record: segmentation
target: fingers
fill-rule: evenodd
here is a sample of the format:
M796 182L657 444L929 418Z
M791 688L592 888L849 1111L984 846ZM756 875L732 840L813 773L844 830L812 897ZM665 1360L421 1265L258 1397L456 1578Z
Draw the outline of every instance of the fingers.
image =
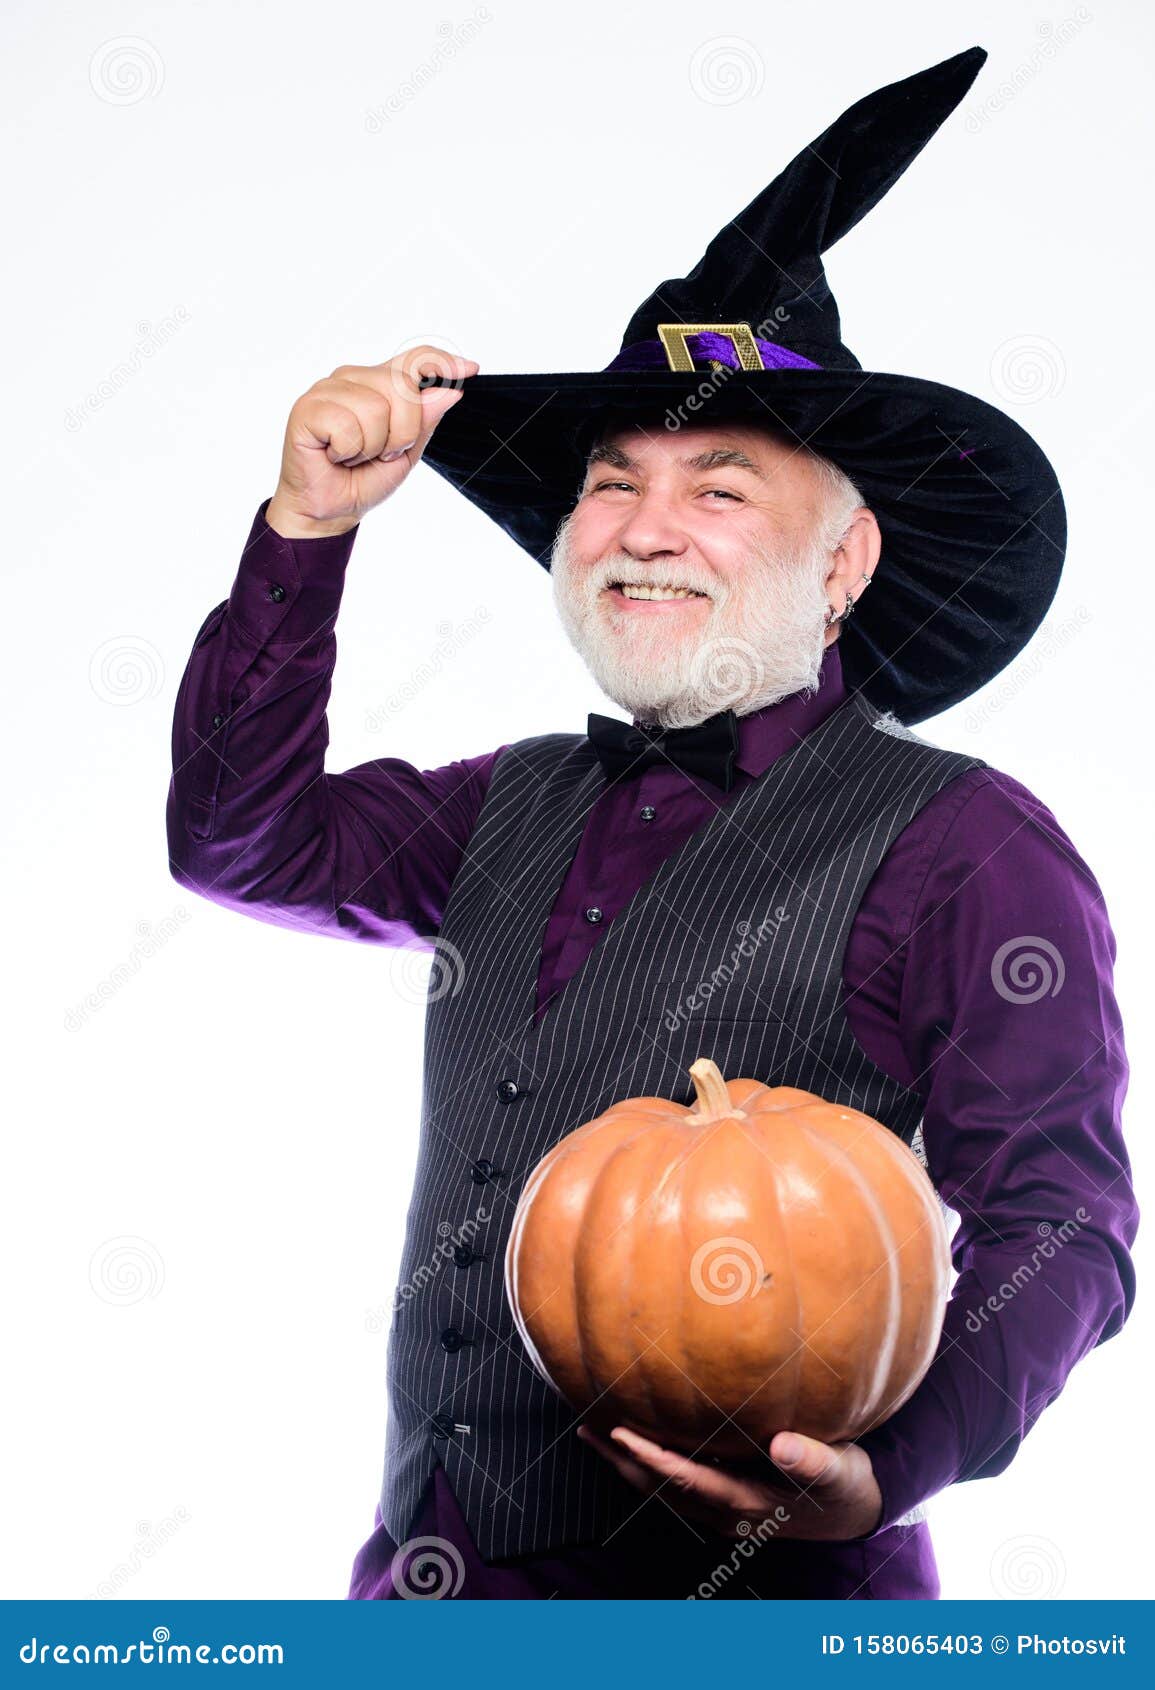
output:
M682 1493L694 1496L702 1501L725 1506L741 1506L746 1488L720 1469L694 1460L680 1452L667 1449L627 1428L614 1428L612 1436L623 1444L650 1471Z
M578 1431L604 1453L630 1482L650 1492L665 1486L704 1505L739 1510L750 1505L750 1487L721 1469L695 1461L680 1452L667 1449L625 1427L615 1427L608 1442L582 1426Z
M577 1429L577 1435L599 1451L627 1481L646 1494L652 1494L659 1486L660 1481L644 1465L629 1458L611 1441L605 1439L582 1424Z
M479 371L478 361L431 346L423 345L408 350L376 366L341 365L333 373L329 381L342 381L370 391L384 406L388 421L388 452L411 451L416 462L439 421L460 395L460 382ZM420 382L424 376L436 376L455 385L421 391Z
M416 463L441 418L461 397L460 385L421 391L420 377L436 374L457 384L478 370L477 361L429 347L416 347L378 366L341 365L300 399L289 420L297 444L324 448L329 462L351 468L378 458L388 462L406 454Z
M806 1489L820 1492L834 1488L841 1482L843 1464L839 1447L826 1444L816 1439L795 1432L779 1432L771 1441L768 1452L772 1460L795 1482Z

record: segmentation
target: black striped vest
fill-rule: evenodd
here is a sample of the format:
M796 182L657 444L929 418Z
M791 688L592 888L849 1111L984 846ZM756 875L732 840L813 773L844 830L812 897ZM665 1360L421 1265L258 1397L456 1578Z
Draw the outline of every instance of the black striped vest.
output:
M388 1420L381 1512L391 1537L404 1542L437 1458L442 1462L481 1555L490 1560L606 1538L638 1506L639 1494L571 1431L577 1416L534 1372L511 1320L504 1291L504 1252L517 1199L528 1175L552 1144L623 1097L655 1094L690 1103L689 1062L710 1055L725 1075L799 1087L875 1117L919 1150L920 1097L875 1066L853 1036L842 1007L842 961L853 918L873 875L897 836L934 794L983 760L934 747L855 694L668 856L615 920L533 1029L540 952L550 912L605 777L587 738L557 733L523 740L501 753L448 899L427 1006L421 1137L387 1360Z

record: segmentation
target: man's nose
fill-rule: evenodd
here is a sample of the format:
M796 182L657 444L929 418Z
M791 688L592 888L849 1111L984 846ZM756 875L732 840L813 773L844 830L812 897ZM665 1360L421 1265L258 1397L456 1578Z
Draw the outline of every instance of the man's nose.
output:
M637 557L644 557L659 554L681 555L687 548L687 537L672 502L659 494L651 492L637 497L631 504L618 530L617 539L622 549Z

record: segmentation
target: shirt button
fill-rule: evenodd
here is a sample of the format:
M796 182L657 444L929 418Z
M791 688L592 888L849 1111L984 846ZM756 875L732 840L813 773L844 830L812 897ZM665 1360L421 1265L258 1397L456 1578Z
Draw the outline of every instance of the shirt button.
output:
M513 1078L507 1078L497 1082L495 1089L497 1097L504 1103L513 1102L521 1093L521 1089Z
M464 1337L457 1328L451 1326L443 1330L439 1337L442 1346L447 1352L454 1353L464 1345L473 1341Z
M640 819L644 822L650 822L656 817L656 809L651 805L647 805L642 808L640 812Z
M602 921L603 917L603 911L599 908L595 906L586 909L584 913L586 920L592 924L596 924Z
M273 584L270 589L269 598L274 602L278 603L282 602L285 597L285 590L283 586L279 584Z
M225 718L223 714L218 712L212 717L212 726L214 730L218 729L224 724Z
M430 1426L434 1436L450 1436L454 1432L455 1424L451 1415L439 1412L431 1417Z

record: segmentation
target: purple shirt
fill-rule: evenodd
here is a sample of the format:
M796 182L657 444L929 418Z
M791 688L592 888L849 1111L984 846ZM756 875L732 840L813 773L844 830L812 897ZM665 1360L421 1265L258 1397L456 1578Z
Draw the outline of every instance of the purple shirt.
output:
M913 1396L887 1423L857 1440L870 1454L884 1503L876 1532L841 1544L782 1540L760 1547L725 1594L898 1597L938 1595L932 1547L919 1505L950 1483L999 1474L1082 1355L1120 1330L1135 1297L1130 1248L1139 1218L1120 1121L1129 1072L1112 980L1115 944L1099 885L1047 807L1008 774L977 768L942 788L897 837L857 909L842 963L846 1012L853 1034L874 1062L925 1100L922 1130L931 1178L959 1221L951 1243L956 1278L935 1362ZM269 530L259 507L230 595L200 629L177 698L167 822L172 874L184 887L272 924L368 943L432 942L500 749L428 771L386 756L337 774L325 772L326 713L336 652L334 626L355 534L291 542ZM538 1019L659 862L846 699L837 644L826 649L820 688L741 718L737 776L730 794L664 765L606 787L594 805L544 934L536 1010ZM689 1595L696 1567L714 1567L733 1542L688 1531L685 1545L664 1536L661 1551L578 1545L491 1565L480 1561L439 1464L408 1535L448 1539L462 1558L461 1596ZM351 1597L395 1595L389 1566L395 1547L379 1516L355 1563ZM594 925L582 913L596 903L605 919Z

